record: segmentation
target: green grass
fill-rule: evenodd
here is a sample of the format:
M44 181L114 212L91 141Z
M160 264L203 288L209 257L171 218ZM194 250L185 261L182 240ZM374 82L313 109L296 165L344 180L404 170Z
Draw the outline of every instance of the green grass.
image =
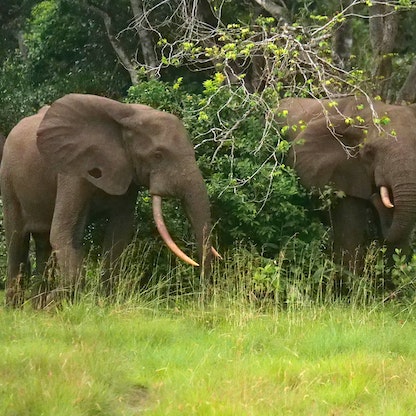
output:
M416 326L412 310L401 311L395 306L379 307L373 310L341 306L306 308L297 310L265 313L232 308L202 308L191 302L185 307L150 310L139 305L104 307L81 301L78 305L64 306L60 311L46 312L0 310L0 415L134 415L141 413L162 415L411 415L416 407Z
M410 415L416 413L416 331L414 287L409 268L403 284L407 296L386 300L386 295L376 292L377 285L372 277L364 276L353 283L348 296L337 300L330 290L323 290L334 277L333 266L304 256L295 262L269 262L242 250L238 250L214 268L214 284L201 283L187 266L177 266L166 270L155 265L146 284L137 292L137 280L143 276L145 253L130 263L115 295L110 302L101 298L95 286L100 270L91 264L88 273L89 283L74 305L64 304L59 309L38 311L32 309L30 303L20 310L0 309L0 414L6 416L127 416L140 414L157 415L378 415Z

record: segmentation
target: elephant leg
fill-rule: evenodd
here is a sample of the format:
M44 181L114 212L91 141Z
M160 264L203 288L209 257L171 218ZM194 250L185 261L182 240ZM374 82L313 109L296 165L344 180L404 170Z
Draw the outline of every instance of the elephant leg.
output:
M333 240L334 238L333 248L336 261L347 266L348 270L355 272L360 272L364 266L364 259L366 246L368 242L368 229L369 215L368 211L369 205L367 201L363 199L346 196L339 201L335 205L331 210L331 224L333 232Z
M45 233L33 233L33 237L35 241L36 266L36 271L38 275L43 275L45 272L51 256L52 248L50 242L50 236L49 232Z
M134 223L135 205L137 197L137 189L131 187L127 194L114 198L110 205L110 212L107 225L106 226L102 248L104 261L104 270L102 276L102 280L103 288L108 296L115 286L115 282L118 276L121 265L116 263L123 251L132 240L135 228Z
M29 255L29 243L30 235L25 231L24 222L21 212L21 207L8 187L3 187L3 225L5 232L5 238L7 250L7 269L6 291L5 298L7 306L16 307L22 305L24 298L24 278L28 279L31 273Z
M25 280L29 278L31 273L29 255L29 234L21 231L16 231L10 234L6 231L6 242L8 249L8 274L6 284L6 305L8 306L17 307L22 305L24 300Z
M388 208L384 205L382 201L379 192L371 196L371 201L378 214L379 219L380 221L380 225L382 233L382 237L386 239L388 231L392 225L393 219L394 209Z
M81 178L58 175L58 184L55 208L51 227L50 240L53 253L56 259L58 270L58 285L51 297L49 301L53 301L56 294L59 296L68 294L72 297L80 281L83 256L83 234L85 229L89 205L89 199L91 195L93 186Z
M39 281L34 287L32 293L32 301L35 308L42 308L46 306L46 301L47 293L50 291L51 279L53 272L53 268L51 264L51 256L52 250L50 242L50 236L49 231L45 233L33 233L32 235L35 242L36 264L36 274Z

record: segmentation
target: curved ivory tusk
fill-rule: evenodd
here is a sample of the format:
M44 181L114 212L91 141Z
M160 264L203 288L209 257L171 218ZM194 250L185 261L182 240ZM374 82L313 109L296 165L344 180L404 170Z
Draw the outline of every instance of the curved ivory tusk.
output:
M221 260L223 260L223 258L214 247L211 247L211 251L214 256Z
M381 186L380 189L380 193L381 199L383 203L386 208L393 208L394 206L391 201L389 196L389 192L387 187L385 186Z
M171 237L166 227L165 223L163 219L162 208L162 198L157 195L152 195L152 201L153 215L156 226L160 235L167 246L174 254L182 260L189 264L193 266L198 266L200 265L186 255L176 244Z

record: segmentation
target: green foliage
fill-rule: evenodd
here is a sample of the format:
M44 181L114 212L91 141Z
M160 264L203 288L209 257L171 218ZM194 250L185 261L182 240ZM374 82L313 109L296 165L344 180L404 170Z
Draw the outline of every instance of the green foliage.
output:
M151 106L151 107L170 112L178 116L178 117L182 116L183 110L183 100L188 98L182 93L180 86L180 79L176 81L173 85L169 83L161 82L155 80L149 81L142 79L139 85L131 86L128 90L127 96L125 100L128 103L139 103ZM189 99L193 98L190 94Z
M174 85L156 81L143 82L129 90L127 101L144 103L176 114L183 119L194 143L198 162L206 180L211 201L214 220L221 247L232 246L234 242L244 241L255 246L259 252L274 256L282 245L296 233L303 241L309 241L321 234L321 227L315 222L311 221L306 208L308 198L305 191L300 187L294 174L284 163L284 152L287 148L287 142L281 142L279 134L272 125L265 127L265 116L267 112L267 105L256 95L248 95L241 89L222 85L224 78L221 74L217 74L205 81L202 94L185 91L177 81Z
M334 64L331 48L335 30L347 17L339 11L340 1L311 2L304 0L287 1L286 24L266 15L258 14L262 9L253 1L211 0L204 3L212 8L202 26L192 19L192 25L184 24L185 8L173 9L171 2L146 0L147 14L163 81L147 81L144 65L139 71L142 78L139 84L128 90L126 102L140 102L174 113L183 119L194 143L197 157L209 190L220 249L224 250L241 241L278 262L259 265L255 279L258 288L287 292L288 276L296 269L317 284L321 278L317 265L293 266L294 250L289 253L288 245L296 234L297 249L312 259L317 253L302 246L315 239L321 245L323 230L308 211L309 198L291 170L283 163L290 144L281 138L273 123L274 110L280 96L325 96L371 88L374 81L370 76L373 65L368 19L352 18L354 39L349 71L340 71ZM109 41L101 15L93 12L84 0L64 0L24 1L10 0L0 7L1 32L3 40L0 73L0 131L7 133L20 119L68 92L89 92L117 98L124 97L130 83L129 77L118 61ZM117 0L117 7L105 0L88 1L111 17L116 38L129 58L140 67L143 60L128 0ZM409 32L416 13L409 0L401 0L395 4L406 9L402 15L400 39L393 57L392 89L398 91L414 59L415 49L414 36ZM166 207L167 219L174 234L184 236L183 245L193 241L181 209L171 202ZM141 235L153 235L149 196L143 192L138 202ZM394 269L395 279L406 279L413 271L413 259L408 266ZM354 5L356 15L368 16L371 1ZM323 210L337 197L329 188L321 196ZM371 270L381 280L384 275L384 268L378 262ZM23 33L24 45L17 45L17 28ZM332 277L332 265L324 263L323 269ZM389 120L384 117L378 122L388 125ZM152 246L155 258L161 254ZM216 29L209 33L205 29L210 26Z
M92 18L90 14L76 2L69 2L65 0L46 0L34 5L24 27L24 50L11 50L5 60L0 63L0 103L2 110L0 117L0 129L6 133L23 117L34 113L41 107L70 92L91 93L114 96L120 96L128 86L128 78L123 68L119 66L110 45L102 41L103 36L100 24Z
M110 47L101 42L101 27L97 21L93 20L90 12L76 2L69 2L65 0L45 0L34 7L28 23L25 40L28 51L28 74L34 83L44 83L47 79L49 83L56 84L66 78L67 87L81 91L85 89L103 91L107 82L111 80L111 74L117 61ZM100 73L100 77L95 79L94 74Z
M316 240L308 244L294 237L280 251L275 260L263 260L263 264L256 269L252 278L251 290L254 297L261 300L271 298L279 305L285 305L296 306L332 300L336 297L334 284L338 276L339 271L335 265L322 250L323 242Z
M399 292L403 297L403 294L410 298L414 297L416 294L416 254L413 254L409 261L407 256L401 253L400 249L396 249L393 255L393 264L390 268L391 278L392 282L395 286L398 294Z
M2 134L7 134L18 121L25 116L35 113L39 106L39 101L33 95L33 88L27 80L25 76L25 67L19 59L15 57L10 57L3 62L3 64L0 69L0 104L3 110L0 114L0 126Z

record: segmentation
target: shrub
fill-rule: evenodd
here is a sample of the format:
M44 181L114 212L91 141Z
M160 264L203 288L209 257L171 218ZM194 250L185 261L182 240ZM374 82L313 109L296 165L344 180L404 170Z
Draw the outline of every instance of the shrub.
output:
M287 241L295 235L303 241L309 241L321 235L322 227L315 221L311 221L307 208L309 198L305 190L301 188L293 171L284 164L284 157L288 147L287 143L281 139L270 118L274 105L265 93L261 96L247 93L243 88L222 85L223 79L222 74L216 74L213 78L204 82L202 93L187 91L179 79L174 85L158 81L145 81L129 89L127 102L138 102L174 113L182 119L191 135L200 168L206 181L212 205L213 217L216 222L216 232L221 250L241 241L255 246L258 251L273 257ZM170 214L178 215L177 210ZM181 219L176 225L183 224ZM175 222L175 217L169 220Z

